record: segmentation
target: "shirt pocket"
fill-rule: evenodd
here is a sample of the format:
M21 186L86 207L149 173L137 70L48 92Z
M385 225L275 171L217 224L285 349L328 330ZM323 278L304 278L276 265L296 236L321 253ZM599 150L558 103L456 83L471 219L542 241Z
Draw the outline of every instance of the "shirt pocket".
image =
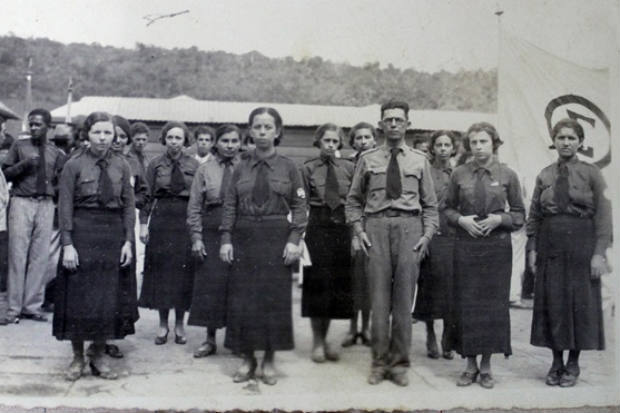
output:
M241 197L246 196L251 194L255 182L248 177L246 177L238 180L235 185L239 197Z
M381 167L373 167L368 169L368 188L367 190L369 199L368 200L371 204L379 202L382 198L383 200L386 187L386 175L387 169L386 165Z
M422 172L420 168L410 167L404 167L403 170L403 180L402 185L403 193L416 197L419 192L419 183L422 176Z
M580 207L587 208L594 208L594 195L591 187L588 178L583 176L577 175L574 180L572 176L569 179L569 195L573 204Z
M288 197L291 191L291 182L287 180L280 179L271 177L269 180L270 186L273 191L279 195L283 197Z
M78 179L77 186L79 190L79 194L82 196L91 196L97 194L98 184L98 180L95 176L91 174L81 175Z

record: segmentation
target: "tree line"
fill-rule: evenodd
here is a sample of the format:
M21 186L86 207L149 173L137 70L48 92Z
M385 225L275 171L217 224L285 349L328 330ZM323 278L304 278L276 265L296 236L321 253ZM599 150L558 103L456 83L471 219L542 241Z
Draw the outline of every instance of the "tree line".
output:
M317 57L296 60L292 57L270 58L255 51L244 54L234 54L221 51L202 51L195 47L168 49L139 43L132 49L81 43L64 44L44 38L23 38L12 35L0 36L0 101L20 107L25 95L25 74L30 57L33 62L33 103L51 108L64 104L69 76L73 79L74 100L88 95L168 98L183 94L206 100L243 101L361 106L381 102L393 97L408 101L414 109L454 110L492 112L496 110L497 88L496 71L462 70L455 73L444 71L429 73L409 68L403 70L390 65L382 68L378 62L357 66L346 63L337 63Z

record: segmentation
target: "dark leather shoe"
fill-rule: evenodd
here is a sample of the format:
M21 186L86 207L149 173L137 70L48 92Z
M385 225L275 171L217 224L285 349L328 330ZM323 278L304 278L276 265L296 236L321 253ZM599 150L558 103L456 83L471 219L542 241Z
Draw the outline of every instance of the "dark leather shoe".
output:
M454 358L454 352L450 350L444 350L442 354L442 356L444 359L451 360Z
M155 345L162 345L167 343L167 338L169 331L169 329L166 329L166 334L162 336L156 336L155 340L154 341Z
M457 386L462 387L468 386L474 383L476 380L480 370L476 370L478 371L472 373L472 372L465 371L461 373L461 375L457 381Z
M105 362L103 362L101 358L97 358L99 359L94 359L90 361L90 366L91 372L93 376L108 380L115 380L118 378L118 374L113 371Z
M347 333L341 344L342 347L348 347L352 346L356 343L357 335L350 332L348 333Z
M371 339L370 334L368 330L365 330L358 334L358 337L360 337L361 341L364 346L370 346L371 344Z
M480 373L479 383L481 387L488 389L492 389L494 387L495 381L491 374L489 373Z
M187 340L185 336L179 335L178 336L175 332L175 343L181 345L185 345L187 342Z
M117 345L113 344L106 344L104 349L104 353L113 358L117 358L119 359L124 357L124 355Z
M216 353L217 347L214 343L208 341L203 343L202 343L198 349L194 352L194 358L200 358L207 357Z
M563 372L563 366L561 367L551 367L551 368L548 373L545 380L545 383L550 386L555 386L560 384L561 377Z
M575 386L578 380L580 373L580 369L578 365L572 364L567 364L564 370L561 375L559 385L561 387L571 387Z
M436 340L428 340L428 338L426 343L427 351L427 356L432 359L438 359L440 358L440 354L438 348L438 346Z
M409 385L409 381L408 376L406 373L397 373L395 374L391 374L390 376L390 380L394 383L399 386L405 387Z
M376 385L382 382L385 378L385 373L378 371L372 371L368 377L367 382L372 385Z

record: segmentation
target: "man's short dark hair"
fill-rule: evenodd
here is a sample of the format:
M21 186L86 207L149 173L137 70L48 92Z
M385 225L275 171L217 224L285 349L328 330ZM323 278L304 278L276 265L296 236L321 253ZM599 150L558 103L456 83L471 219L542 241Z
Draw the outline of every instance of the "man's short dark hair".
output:
M141 122L136 122L131 124L130 130L131 134L130 132L131 137L133 137L138 134L146 134L147 136L150 134L150 130L148 126L145 123Z
M29 112L28 117L29 118L32 116L40 116L44 119L43 120L47 126L50 126L51 124L52 119L51 114L48 110L41 108L37 108Z
M381 106L381 116L383 119L384 112L389 109L401 109L405 112L405 116L408 120L408 113L410 109L408 103L403 101L394 100L390 100L386 102Z

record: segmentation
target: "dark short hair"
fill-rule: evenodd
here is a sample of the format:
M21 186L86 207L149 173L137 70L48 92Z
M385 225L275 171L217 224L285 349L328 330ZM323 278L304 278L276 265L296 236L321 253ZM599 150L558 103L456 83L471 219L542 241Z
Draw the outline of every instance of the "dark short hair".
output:
M116 137L115 123L112 115L106 112L97 111L91 113L87 116L83 122L79 137L79 141L88 140L88 134L93 125L99 122L111 122L113 125L114 135L112 136Z
M375 140L377 136L375 127L369 123L365 122L359 122L352 127L349 132L349 144L352 148L354 145L355 132L361 129L369 129Z
M271 107L260 107L253 109L249 116L248 127L250 130L255 116L262 114L269 114L274 120L275 126L280 131L278 136L274 139L274 146L278 146L283 138L284 136L284 130L282 118L278 111Z
M218 153L216 144L222 136L228 133L236 132L240 140L240 144L243 136L241 129L237 126L232 124L225 124L220 126L215 130L214 135L214 144L211 148L210 151L215 154Z
M478 122L470 126L466 133L463 141L463 145L467 152L471 152L469 138L471 134L481 132L485 132L491 137L493 146L493 153L496 153L498 148L504 143L500 138L498 133L495 127L491 124L487 122Z
M215 141L216 134L215 129L211 127L206 125L199 125L194 131L194 138L196 141L199 135L208 134L211 138L214 143Z
M176 121L168 121L164 126L161 131L160 140L161 144L165 146L166 144L165 139L168 132L169 131L174 128L181 128L184 133L184 146L187 147L192 144L191 139L191 133L185 123Z
M456 144L459 139L458 135L456 132L448 130L437 130L432 133L429 140L430 144L429 150L432 155L435 155L434 150L434 146L437 139L443 136L447 136L450 139L453 146L453 151L452 156L456 154Z
M32 110L31 110L28 115L28 119L32 116L40 116L44 119L43 120L47 126L50 126L51 124L52 119L51 114L48 110L41 108L37 108Z
M420 135L415 135L412 143L414 148L418 145L422 143L426 143L430 145L430 140L428 135L426 134L422 134Z
M328 131L334 131L337 133L339 140L339 144L337 149L341 149L343 147L343 143L345 139L345 135L344 131L340 127L333 123L325 123L317 128L314 135L314 139L313 146L320 148L320 141L324 135Z
M557 122L554 126L551 131L551 137L553 141L558 134L562 128L569 128L573 130L578 136L579 142L583 142L585 136L583 128L579 123L579 122L573 119L569 118L564 118Z
M132 123L130 128L131 136L132 137L139 134L145 134L150 135L150 130L148 126L145 123L141 122L134 122L136 123Z
M128 139L128 140L127 144L131 143L131 127L127 119L119 115L114 115L113 118L115 125L116 126L121 128L126 135Z
M381 109L381 118L383 118L384 112L389 109L401 109L405 112L405 116L408 120L408 115L410 108L408 103L403 101L395 100L390 100L382 104Z

